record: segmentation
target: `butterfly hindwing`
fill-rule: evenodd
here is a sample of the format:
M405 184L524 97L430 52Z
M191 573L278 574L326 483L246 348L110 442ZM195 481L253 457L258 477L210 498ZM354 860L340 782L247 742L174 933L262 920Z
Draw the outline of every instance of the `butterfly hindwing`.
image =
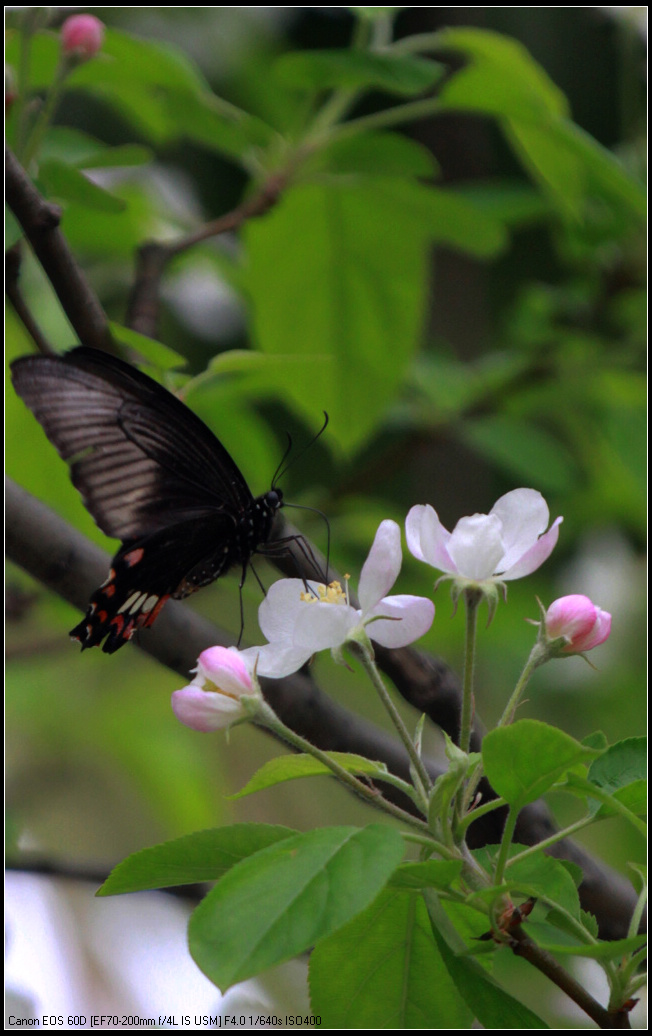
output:
M93 595L84 620L70 633L86 647L102 643L109 654L127 642L136 630L151 625L168 597L183 598L238 564L244 572L254 552L268 540L276 512L283 502L278 489L254 499L238 467L213 433L177 398L141 372L106 353L80 346L61 357L28 356L12 363L12 376L17 393L22 397L63 459L70 464L72 481L79 490L87 508L103 532L124 542L113 560L108 579Z

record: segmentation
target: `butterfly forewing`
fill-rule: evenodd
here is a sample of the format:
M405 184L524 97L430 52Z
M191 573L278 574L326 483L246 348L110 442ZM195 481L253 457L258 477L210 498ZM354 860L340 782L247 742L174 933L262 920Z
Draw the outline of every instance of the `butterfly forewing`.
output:
M238 468L220 442L193 412L149 377L109 355L82 346L61 357L26 357L11 364L15 389L29 407L62 457L71 464L71 477L92 517L106 534L123 540L107 580L92 597L85 619L71 632L86 648L100 643L105 636L104 651L116 651L139 628L151 625L167 597L184 597L215 579L236 563L244 570L255 550L269 538L275 513L281 505L281 493L274 490L255 500Z

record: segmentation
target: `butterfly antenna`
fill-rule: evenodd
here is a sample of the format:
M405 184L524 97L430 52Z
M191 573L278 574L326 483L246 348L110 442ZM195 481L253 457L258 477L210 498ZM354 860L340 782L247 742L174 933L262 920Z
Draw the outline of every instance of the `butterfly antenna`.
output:
M272 488L276 488L277 483L286 473L289 469L290 465L285 463L292 449L292 439L288 432L288 446L272 480ZM329 419L328 415L324 410L324 421L320 429L292 460L292 463L296 463L315 443L321 437L329 423Z

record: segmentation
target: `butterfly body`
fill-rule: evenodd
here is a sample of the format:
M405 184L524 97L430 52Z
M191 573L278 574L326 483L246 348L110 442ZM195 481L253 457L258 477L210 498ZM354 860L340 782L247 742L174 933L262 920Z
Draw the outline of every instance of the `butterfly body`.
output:
M233 459L205 424L178 399L147 376L110 355L81 346L60 357L28 356L12 363L12 377L17 390L71 470L71 478L99 527L108 535L123 540L105 583L93 594L85 618L70 633L86 648L103 643L103 650L111 654L129 640L138 629L152 625L168 597L181 599L237 566L244 574L253 554L263 549L270 537L274 519L283 501L279 488L254 498Z

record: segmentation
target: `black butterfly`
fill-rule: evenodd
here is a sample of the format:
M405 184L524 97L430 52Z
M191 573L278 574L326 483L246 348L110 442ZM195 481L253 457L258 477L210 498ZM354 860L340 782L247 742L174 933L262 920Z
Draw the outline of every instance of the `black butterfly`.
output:
M62 458L71 464L71 477L91 515L104 533L123 541L106 580L91 598L84 620L70 632L86 648L98 645L106 637L102 650L113 654L140 628L151 626L168 598L181 599L216 579L234 565L242 567L242 580L252 556L268 542L277 510L284 504L281 490L274 487L255 499L233 459L205 424L172 394L138 370L104 352L80 346L60 357L33 356L19 359L11 365L14 388L34 414Z

